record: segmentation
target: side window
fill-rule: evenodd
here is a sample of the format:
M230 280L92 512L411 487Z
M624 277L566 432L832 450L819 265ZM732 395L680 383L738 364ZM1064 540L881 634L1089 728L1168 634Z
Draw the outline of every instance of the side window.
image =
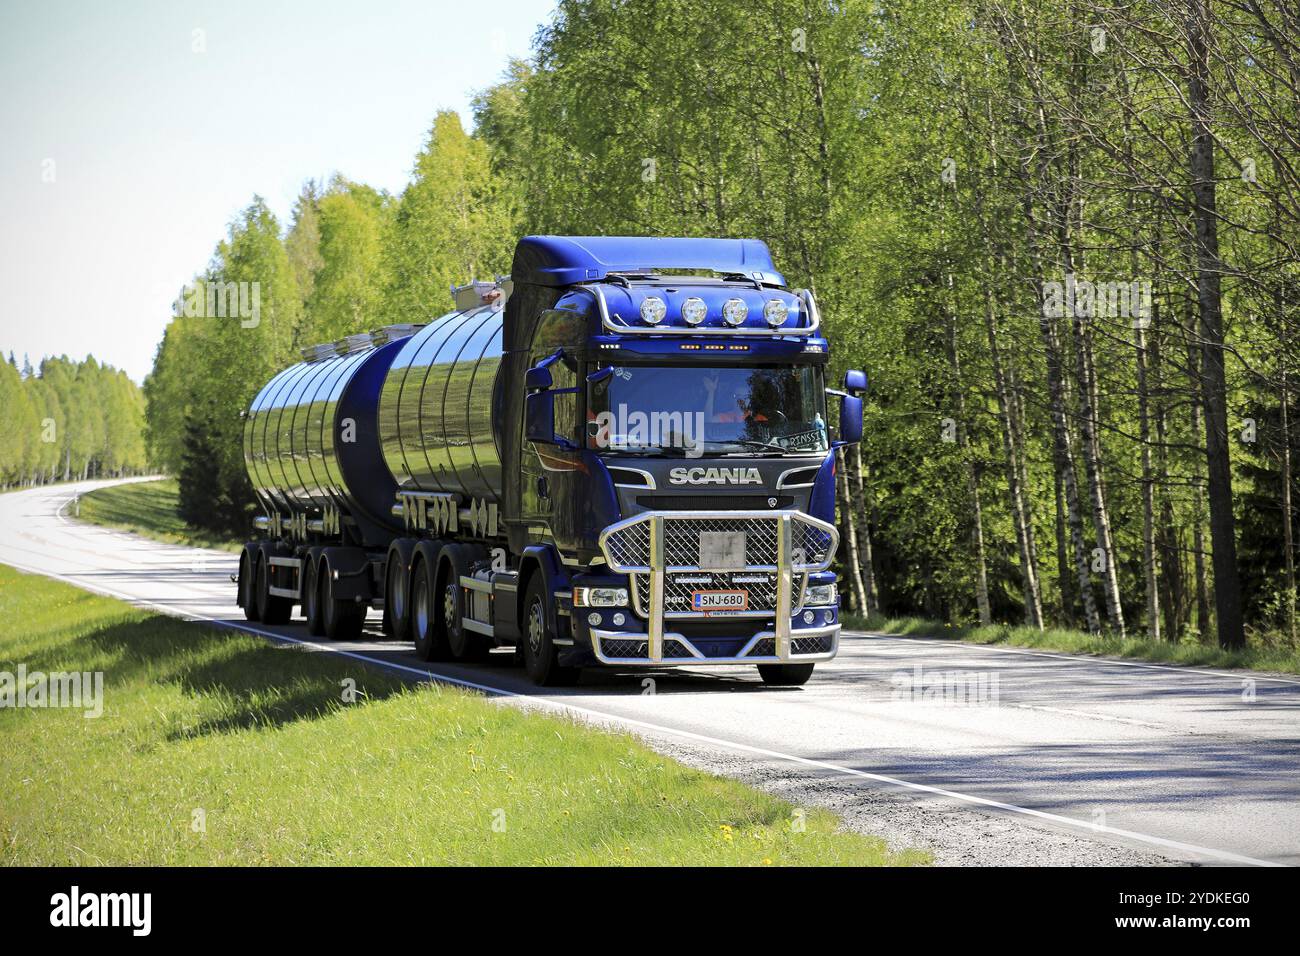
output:
M535 333L530 354L531 364L535 365L553 354L558 349L574 350L583 343L586 332L586 318L583 314L565 310L552 310L542 315ZM578 443L581 432L579 419L580 392L555 395L555 432L573 442ZM550 366L555 390L574 388L579 384L577 359L566 353L560 360Z

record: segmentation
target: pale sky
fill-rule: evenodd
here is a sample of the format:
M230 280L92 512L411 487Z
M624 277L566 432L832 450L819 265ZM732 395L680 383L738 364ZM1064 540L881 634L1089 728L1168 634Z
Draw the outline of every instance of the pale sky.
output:
M472 93L499 80L509 57L528 56L533 35L553 10L555 0L410 0L309 0L200 0L85 2L66 0L0 0L0 351L37 361L45 354L93 355L142 381L149 370L176 294L207 262L233 216L259 193L285 225L302 181L336 173L395 193L401 190L438 109L456 109L467 126Z

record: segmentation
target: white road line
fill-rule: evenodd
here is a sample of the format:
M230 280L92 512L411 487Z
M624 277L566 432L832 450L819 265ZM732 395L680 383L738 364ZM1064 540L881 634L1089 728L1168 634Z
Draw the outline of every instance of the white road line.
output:
M1072 655L1029 648L1004 647L965 642L954 639L920 637L916 638L876 632L845 630L844 634L853 635L870 639L924 644L929 646L1017 654L1079 662L1145 669L1154 669L1183 674L1196 674L1231 679L1239 682L1245 678L1300 686L1300 679L1276 676L1252 670L1232 671L1219 671L1187 666L1122 660L1101 656Z
M1228 863L1268 867L1286 865L1216 849L1074 819L1065 816L857 769L649 722L440 674L431 671L264 630L252 626L199 614L180 615L173 609L135 599L110 589L87 585L59 574L28 568L18 568L143 606L155 608L170 616L180 616L293 644L415 675L425 681L455 685L492 695L521 700L614 723L828 771L1043 821L1092 834L1103 834L1192 855L1197 855Z

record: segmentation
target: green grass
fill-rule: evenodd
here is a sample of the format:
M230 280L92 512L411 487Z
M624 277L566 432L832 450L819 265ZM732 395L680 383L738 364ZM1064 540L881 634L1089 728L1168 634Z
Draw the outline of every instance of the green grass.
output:
M950 625L917 617L888 617L874 613L868 618L845 613L843 623L846 628L901 635L941 638L978 644L1017 646L1085 655L1100 655L1148 661L1229 669L1240 668L1300 674L1300 650L1280 642L1252 636L1246 649L1239 651L1226 651L1214 644L1185 640L1178 643L1131 636L1123 639L1111 634L1093 635L1075 630L1050 628L1040 631L1029 627L1002 625Z
M921 852L890 853L881 840L841 830L834 815L814 809L801 816L791 804L736 782L686 768L649 750L630 736L597 730L569 719L533 714L455 688L406 685L350 660L140 612L119 602L0 566L0 615L11 624L0 631L0 671L104 671L104 715L88 720L80 709L0 709L0 862L12 865L156 864L547 864L850 865L927 863ZM342 685L355 680L357 702L343 702ZM202 811L203 833L192 825Z
M218 538L188 526L177 513L178 487L176 479L163 479L158 481L140 482L101 488L81 496L79 514L70 505L67 511L81 520L142 535L163 542L238 552L242 542Z

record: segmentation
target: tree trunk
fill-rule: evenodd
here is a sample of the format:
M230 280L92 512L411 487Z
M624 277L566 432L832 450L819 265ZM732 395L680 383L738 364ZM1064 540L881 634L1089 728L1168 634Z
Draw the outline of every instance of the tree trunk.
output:
M1201 391L1205 414L1207 472L1215 604L1219 645L1228 649L1242 648L1245 642L1237 562L1227 411L1227 397L1221 291L1222 263L1220 259L1217 226L1214 141L1210 126L1208 0L1188 0L1188 42L1189 52L1188 91L1192 138L1189 166L1193 196L1196 245L1196 273L1202 347Z
M1135 319L1135 335L1139 424L1139 435L1141 451L1143 527L1143 565L1146 595L1147 630L1152 639L1159 640L1161 636L1159 601L1158 596L1155 523L1154 480L1151 453L1147 369L1146 330L1142 316Z
M864 595L868 614L879 609L880 599L874 574L873 549L870 528L870 511L868 507L868 493L867 469L863 462L860 443L854 445L852 450L853 458L852 480L854 484L858 517L858 530L860 557L860 565L863 573Z
M849 496L849 486L845 464L845 458L842 447L836 453L837 495L840 501L841 526L844 530L846 549L845 563L852 590L855 609L865 617L868 613L868 608L859 560L855 510L852 506Z

